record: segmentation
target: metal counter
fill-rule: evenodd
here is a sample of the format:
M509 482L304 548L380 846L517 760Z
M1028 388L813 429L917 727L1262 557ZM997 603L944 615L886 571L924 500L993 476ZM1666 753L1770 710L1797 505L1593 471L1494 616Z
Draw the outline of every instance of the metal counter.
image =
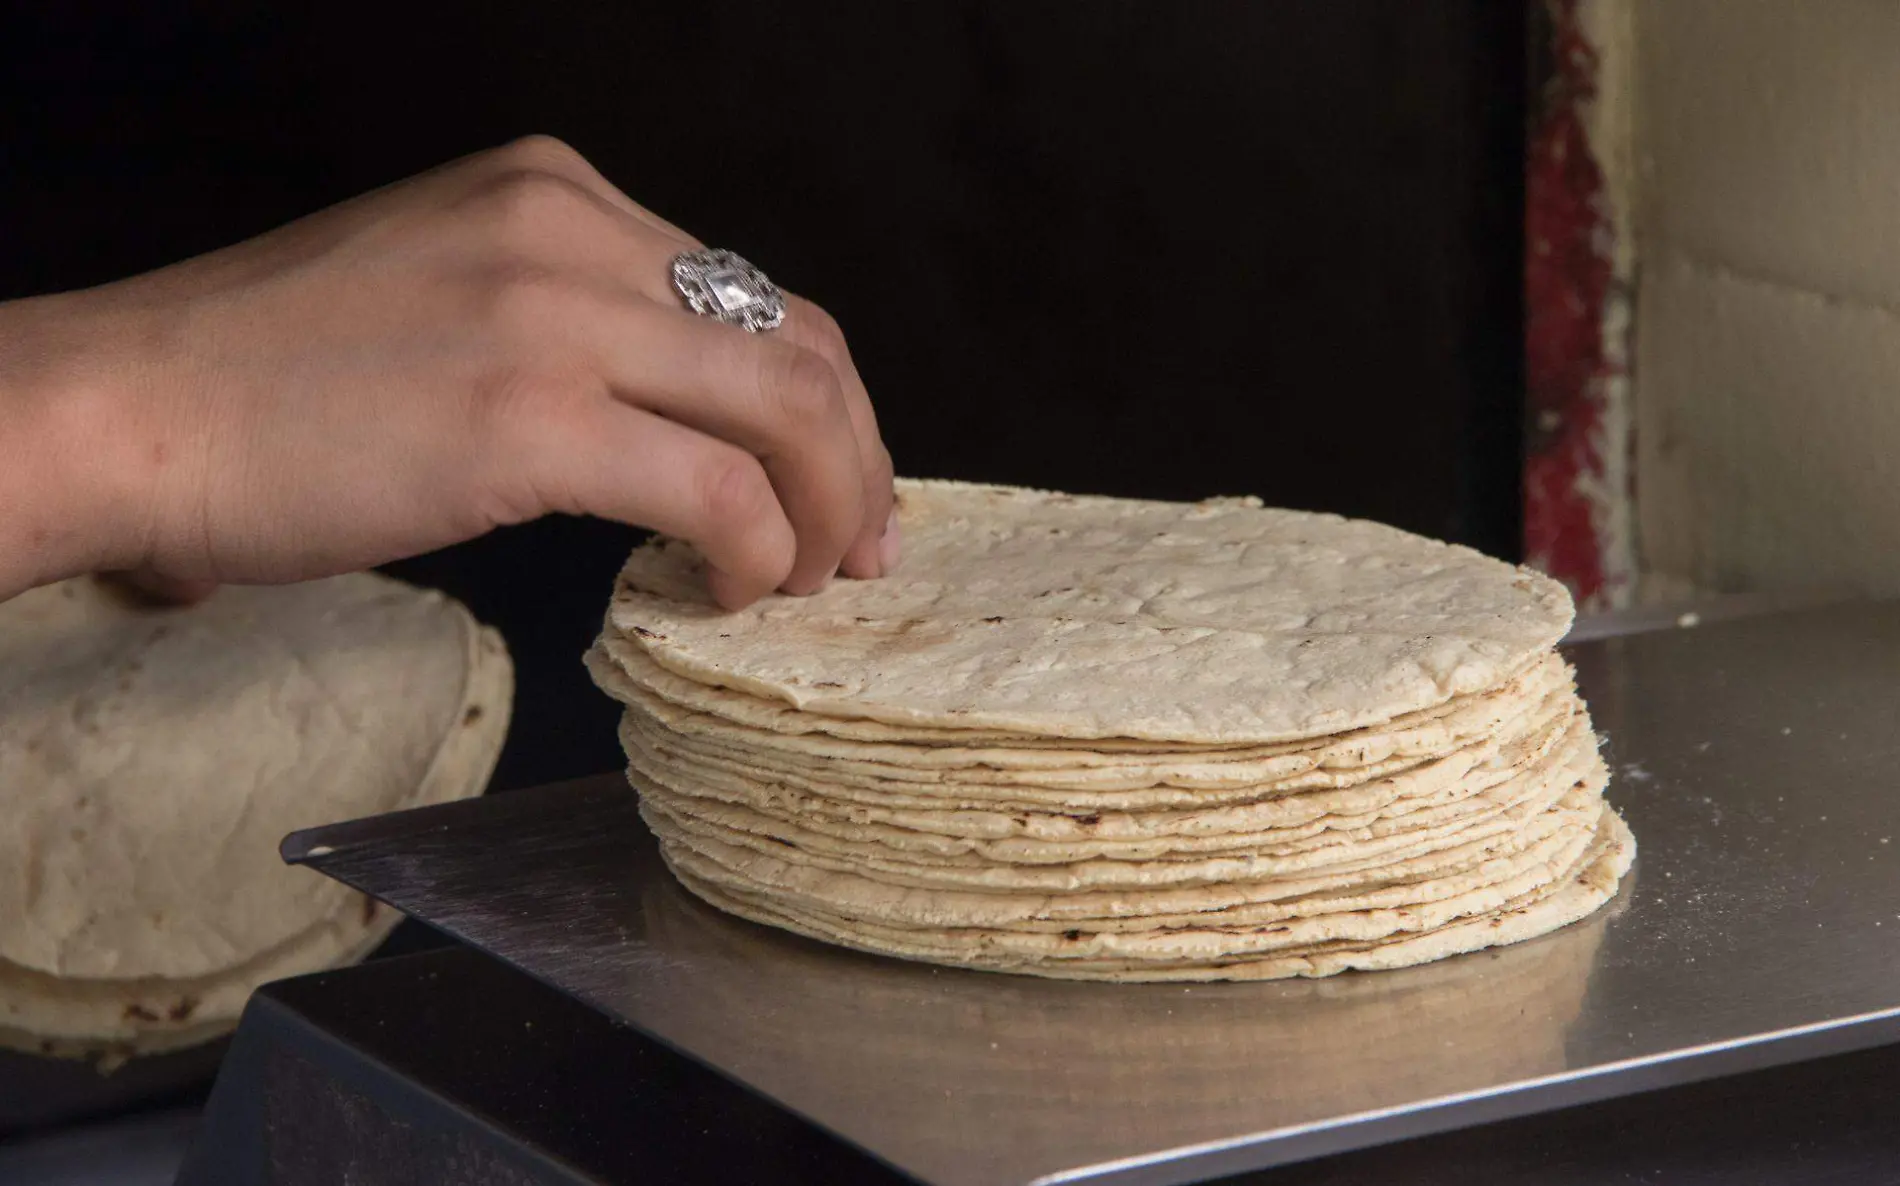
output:
M1106 986L937 969L841 951L727 918L691 899L665 875L624 786L609 778L340 825L292 836L285 853L379 896L666 1042L928 1183L1183 1182L1894 1039L1900 1024L1900 606L1860 606L1594 641L1572 649L1615 774L1609 794L1639 837L1639 860L1619 898L1595 917L1542 940L1402 971L1260 985Z

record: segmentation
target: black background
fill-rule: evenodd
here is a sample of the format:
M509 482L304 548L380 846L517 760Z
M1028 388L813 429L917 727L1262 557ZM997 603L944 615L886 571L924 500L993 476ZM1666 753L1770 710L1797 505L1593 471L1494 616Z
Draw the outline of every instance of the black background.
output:
M232 241L449 158L535 130L566 138L636 199L827 306L845 326L902 472L1174 498L1250 491L1279 504L1368 516L1514 557L1518 552L1524 7L1507 0L1152 0L653 3L637 0L442 5L78 3L24 4L0 35L7 129L0 133L0 297L99 283ZM637 534L610 524L552 519L393 567L399 574L448 589L504 630L518 663L520 703L498 786L590 772L617 764L612 706L587 685L577 659L596 626L614 570Z

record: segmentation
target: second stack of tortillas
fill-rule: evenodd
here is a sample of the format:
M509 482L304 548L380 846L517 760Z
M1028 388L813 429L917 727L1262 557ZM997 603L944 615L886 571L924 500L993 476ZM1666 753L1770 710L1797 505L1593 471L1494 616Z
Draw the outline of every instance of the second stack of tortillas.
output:
M860 949L925 961L1059 977L1123 980L1262 979L1402 966L1543 934L1586 915L1611 897L1635 850L1629 831L1601 798L1607 775L1569 668L1554 650L1573 616L1567 592L1539 574L1376 524L1261 507L1249 499L1178 505L935 482L898 483L906 555L894 574L723 614L706 598L699 557L684 544L658 541L634 553L588 664L598 684L628 707L620 730L643 811L674 874L701 899L744 917Z
M479 794L496 763L512 708L513 669L500 637L452 599L379 576L353 574L284 587L227 587L200 605L162 609L138 605L89 577L60 582L0 603L0 952L0 1047L113 1062L196 1044L233 1029L251 992L261 983L354 962L387 937L400 915L311 870L286 868L277 852L283 834L299 828Z

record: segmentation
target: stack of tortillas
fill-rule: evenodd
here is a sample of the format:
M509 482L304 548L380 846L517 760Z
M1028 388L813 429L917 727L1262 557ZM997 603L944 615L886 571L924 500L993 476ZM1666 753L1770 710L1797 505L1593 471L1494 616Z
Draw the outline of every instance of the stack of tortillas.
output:
M513 672L501 640L450 599L373 575L353 575L282 588L227 588L192 608L144 608L89 578L33 590L0 605L0 967L0 1044L37 1053L116 1059L194 1044L229 1030L259 983L351 962L381 942L400 916L318 873L283 866L278 842L294 829L478 794L492 772L510 716Z
M1226 499L1189 506L912 480L898 484L905 558L878 581L838 581L812 598L771 597L738 614L721 613L705 595L701 561L686 545L658 541L635 552L618 582L604 633L587 659L598 684L627 705L621 733L644 814L677 878L706 902L747 918L861 949L933 962L1049 976L1111 980L1266 979L1402 966L1543 934L1584 916L1611 898L1635 851L1631 834L1601 799L1607 774L1569 667L1554 649L1573 617L1567 592L1539 574L1383 526Z

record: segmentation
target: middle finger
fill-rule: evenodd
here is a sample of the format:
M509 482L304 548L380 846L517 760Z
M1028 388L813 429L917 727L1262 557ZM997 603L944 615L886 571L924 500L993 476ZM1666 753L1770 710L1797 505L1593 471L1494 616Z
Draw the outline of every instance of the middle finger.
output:
M694 314L632 297L616 306L602 305L588 347L617 398L730 442L760 458L797 537L797 559L782 589L801 596L816 591L834 576L846 552L862 532L864 485L858 438L840 377L826 358L772 335L752 335Z

